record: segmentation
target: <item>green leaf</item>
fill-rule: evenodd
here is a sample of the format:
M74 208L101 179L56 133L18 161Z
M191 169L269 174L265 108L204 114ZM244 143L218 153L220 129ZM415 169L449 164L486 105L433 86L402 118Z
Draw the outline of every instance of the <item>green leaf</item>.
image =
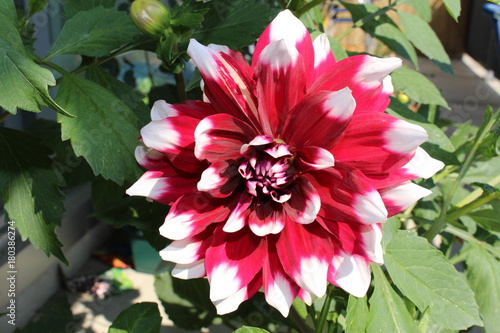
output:
M29 0L28 5L30 15L33 15L37 13L42 11L47 5L48 4L48 0Z
M349 295L348 305L346 310L347 314L346 319L346 333L350 333L365 332L368 322L369 316L369 312L366 297L360 298L354 297L353 295Z
M370 311L368 325L366 332L370 333L375 332L383 332L416 333L418 332L417 326L407 310L403 301L389 284L380 267L372 264L374 279L374 291L370 299Z
M41 142L53 151L56 155L52 157L54 168L63 176L65 183L65 189L80 185L93 179L94 175L90 167L83 158L75 156L74 152L69 142L61 140L61 125L55 121L40 118L32 122L27 129L29 133L37 137L41 138Z
M0 0L0 8L2 8L2 13L5 17L6 21L2 21L2 25L6 24L7 23L11 23L15 25L17 25L17 15L14 0Z
M52 254L67 264L66 259L61 250L61 245L54 231L56 226L60 224L61 216L64 211L63 196L59 189L61 182L61 175L56 172L52 165L52 161L49 157L53 152L41 144L40 140L26 133L12 129L0 127L0 150L2 154L0 161L0 196L2 197L9 220L13 220L24 241L28 238L36 248L40 248L47 254Z
M361 28L373 37L378 39L399 55L411 61L414 66L418 68L418 62L417 55L414 48L408 39L391 18L386 14L382 14L377 18L370 20L361 26ZM341 2L351 14L354 22L358 21L376 13L381 10L378 6L370 4L354 4L346 2Z
M391 75L393 84L396 90L398 90L408 95L412 99L419 103L444 106L449 109L449 106L436 86L422 74L407 67L404 66L394 71Z
M253 1L238 0L234 1L225 0L223 1L213 1L210 5L210 10L206 15L201 29L192 36L204 45L211 43L226 45L232 49L237 49L254 43L256 39L278 12L274 9L270 9L267 4L263 4Z
M429 140L420 146L427 151L432 157L442 161L447 165L459 165L460 163L457 159L453 145L445 133L441 129L418 114L410 110L396 99L391 97L391 103L389 107L386 111L387 113L399 118L420 126L424 128L429 135Z
M34 112L40 112L40 105L47 106L64 115L71 116L67 112L56 103L50 96L48 92L48 86L54 86L56 83L54 77L50 71L37 65L26 53L20 36L14 24L7 22L5 17L0 13L0 20L4 22L0 26L0 68L2 68L2 78L0 81L0 107L13 114L16 114L18 108Z
M139 32L130 18L125 12L121 12L114 9L106 9L102 7L97 7L86 11L80 12L67 21L53 46L46 57L46 59L63 54L79 54L89 56L98 57L105 56L122 45L132 40Z
M86 70L86 78L96 83L110 91L119 99L129 106L129 107L135 114L138 120L138 127L141 128L151 121L149 107L142 101L145 97L140 91L117 79L98 66L92 66Z
M438 325L452 329L464 329L474 325L481 325L477 304L474 299L474 294L467 284L464 278L445 257L424 238L417 236L414 232L400 231L390 241L385 248L384 261L391 277L398 289L416 305L422 313L427 309L432 321Z
M437 36L427 22L426 22L418 16L404 12L398 11L399 17L407 38L412 42L415 47L431 60L443 71L450 74L454 74L449 57Z
M209 298L209 285L207 279L196 279L184 280L172 278L169 272L155 276L155 288L159 298L161 300L169 319L173 321L176 326L188 330L198 330L209 325L216 316L216 310Z
M83 156L89 164L96 175L100 174L106 179L110 179L119 184L127 180L131 182L137 179L141 173L134 157L134 150L138 143L139 134L138 127L138 121L135 115L125 103L117 98L113 93L92 82L74 75L67 73L62 78L57 100L62 105L77 116L77 118L58 117L58 121L61 125L63 140L71 139L71 144L77 156Z
M120 313L109 328L108 333L156 333L160 332L162 319L158 307L158 303L149 302L135 303Z
M74 16L80 12L89 10L99 6L106 8L114 8L116 0L58 0L62 2L64 11L63 13L65 18L68 19Z
M478 148L478 152L485 157L489 158L498 156L499 154L500 132L500 127L499 127L489 133L483 141Z
M432 9L430 5L429 1L415 0L407 0L407 3L411 5L417 12L420 17L426 22L430 22L432 18Z
M490 231L500 232L500 221L499 217L500 215L500 211L493 209L480 209L482 210L477 210L467 214L470 217L479 225L483 228Z
M466 262L467 266L467 279L472 290L474 291L476 300L479 306L480 314L484 322L484 327L486 332L496 332L500 326L500 262L494 257L480 246L475 244L470 243L471 249L468 254Z
M458 22L458 17L460 16L461 10L461 4L460 0L443 0L443 2L450 15L454 18L454 20Z
M268 333L270 332L266 330L261 328L247 326L243 326L243 327L236 329L238 330L233 331L233 333Z

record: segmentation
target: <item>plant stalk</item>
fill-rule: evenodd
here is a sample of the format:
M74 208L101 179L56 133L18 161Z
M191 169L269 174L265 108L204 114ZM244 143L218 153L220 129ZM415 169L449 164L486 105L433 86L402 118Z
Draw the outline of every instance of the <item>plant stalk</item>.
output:
M326 297L319 317L316 324L315 333L322 333L324 328L329 311L331 302L333 298L333 290L334 286L329 284L328 287Z

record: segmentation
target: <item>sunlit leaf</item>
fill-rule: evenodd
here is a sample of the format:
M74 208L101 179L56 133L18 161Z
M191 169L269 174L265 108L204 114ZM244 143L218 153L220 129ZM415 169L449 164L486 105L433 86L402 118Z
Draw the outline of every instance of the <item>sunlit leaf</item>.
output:
M365 332L369 317L369 311L366 297L360 298L355 297L351 295L349 297L346 313L347 311L346 322L346 333L350 333Z
M407 67L404 66L394 71L391 75L393 84L396 90L400 91L408 95L411 99L423 104L440 105L449 108L448 104L443 97L441 93L431 81L427 79L424 75Z
M374 279L374 291L370 299L370 311L368 324L366 332L371 333L380 332L417 333L418 329L413 319L410 315L403 301L390 285L379 266L372 266Z
M479 317L478 308L472 291L467 284L464 278L445 257L424 238L417 236L414 232L400 231L390 241L385 248L384 261L391 277L398 289L416 305L420 311L428 310L432 321L440 326L452 329L464 329L474 325L481 325L482 323Z
M67 21L53 46L49 52L46 58L50 58L62 54L78 54L98 57L107 55L111 52L125 43L131 41L139 32L130 18L125 12L121 12L112 8L108 9L101 7L97 7L86 11L80 12Z
M398 11L400 20L407 37L415 47L431 60L443 71L447 73L453 74L453 71L449 57L436 34L427 22L426 22L418 16L404 12Z
M475 295L476 300L479 306L480 314L484 322L486 332L495 332L500 326L500 262L494 257L480 246L475 244L468 244L472 247L468 253L467 262L467 279Z
M141 172L135 160L134 153L139 138L138 121L135 115L125 103L117 98L114 94L102 87L90 81L68 73L63 76L57 98L58 102L77 116L76 118L58 117L58 121L61 125L63 140L71 140L71 144L77 156L83 156L89 164L96 175L100 174L106 179L110 179L121 185L126 180L133 181L139 177Z
M443 2L450 15L452 16L454 20L458 22L458 17L460 16L461 10L461 1L459 0L443 0Z
M8 22L6 17L0 12L0 20L3 22L0 25L0 66L1 70L0 91L0 107L13 114L17 114L17 109L21 109L34 112L40 112L40 106L47 106L64 115L69 115L66 111L53 100L49 94L48 87L56 84L54 77L50 71L37 65L26 53L20 36L16 28L13 23Z

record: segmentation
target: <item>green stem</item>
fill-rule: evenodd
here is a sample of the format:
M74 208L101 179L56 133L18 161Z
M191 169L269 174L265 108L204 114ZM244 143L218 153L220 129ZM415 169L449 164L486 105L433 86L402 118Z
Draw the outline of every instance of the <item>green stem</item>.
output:
M428 115L427 117L429 122L434 124L436 119L437 109L437 105L429 105Z
M447 225L443 230L460 238L461 238L466 241L478 244L494 255L499 259L500 259L500 250L488 243L481 241L476 238L471 234L464 230L456 227L455 226Z
M308 3L307 3L298 10L294 12L297 17L299 17L311 9L320 4L326 1L324 0L314 0Z
M333 292L334 286L332 285L328 285L328 288L324 304L320 313L320 315L316 323L315 333L322 333L324 328L329 311L331 302L333 298Z
M496 192L492 194L478 199L469 203L469 204L463 206L456 210L454 210L448 214L447 213L446 222L450 222L453 221L461 216L465 215L470 212L486 204L492 200L498 198L500 198L500 192Z
M361 19L355 22L351 27L347 29L341 34L335 38L336 41L340 41L345 37L348 35L357 28L362 26L368 22L384 14L396 6L397 2L396 0L394 3L392 3L388 6L382 8L376 12Z
M441 212L437 220L424 235L430 243L434 238L434 237L442 231L448 221L447 215L453 198L460 185L463 178L471 166L477 155L477 151L484 139L490 131L497 123L496 115L489 119L486 124L483 125L479 131L478 135L470 152L463 164L460 170L459 174L452 187L445 197Z
M441 172L434 176L433 177L433 181L436 183L440 182L441 180L445 178L449 175L457 170L458 170L459 167L457 166L446 166Z
M293 305L292 305L290 309L290 316L291 318L296 324L300 330L300 332L308 333L312 333L312 331L309 326L305 323L303 319L299 314Z
M287 5L285 1L283 0L278 0L278 2L283 9L286 9Z
M4 113L0 114L0 123L4 121L12 114L8 112L2 112Z
M455 205L458 207L461 207L472 202L474 200L480 197L483 192L484 192L483 189L479 188L472 192L459 202ZM489 181L487 183L488 185L495 186L500 183L500 174Z

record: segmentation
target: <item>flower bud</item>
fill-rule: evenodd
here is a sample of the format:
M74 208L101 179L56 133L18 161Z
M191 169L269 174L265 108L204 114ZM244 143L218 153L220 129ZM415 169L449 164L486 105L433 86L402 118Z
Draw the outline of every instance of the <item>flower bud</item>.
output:
M145 33L150 35L159 37L163 35L165 30L170 26L171 13L163 4L156 0L135 0L131 6L131 18L139 29Z

